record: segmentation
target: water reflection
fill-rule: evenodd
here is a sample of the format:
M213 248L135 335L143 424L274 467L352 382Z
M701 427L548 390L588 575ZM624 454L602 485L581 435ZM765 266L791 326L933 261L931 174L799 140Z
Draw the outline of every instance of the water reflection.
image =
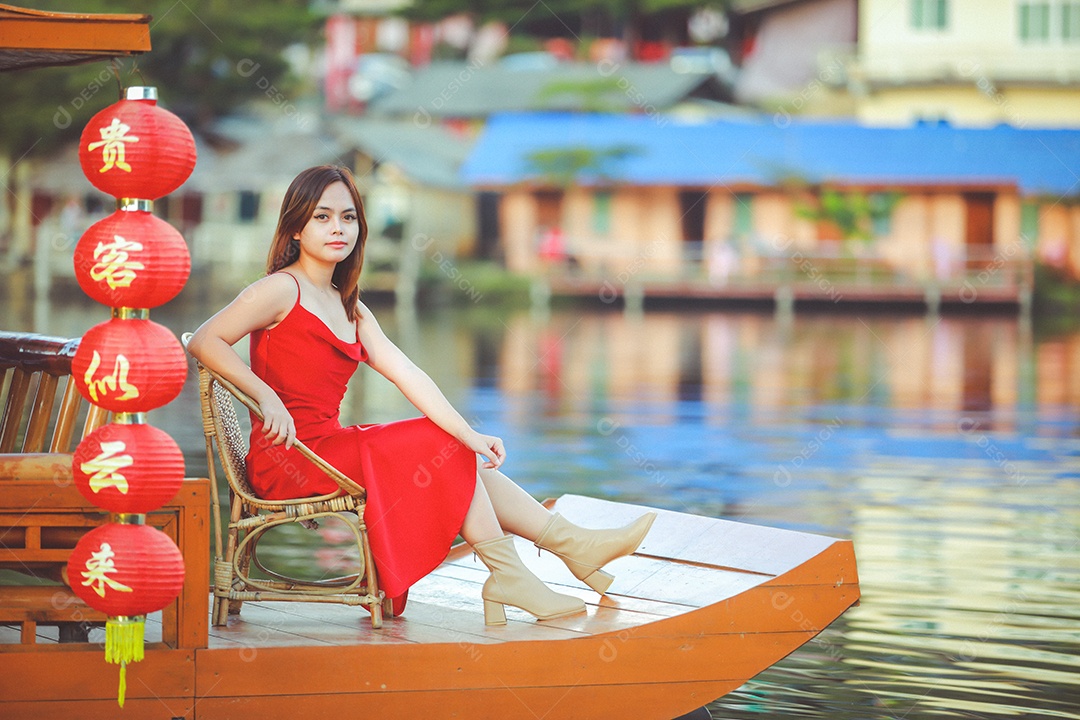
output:
M506 320L497 386L506 393L540 392L557 406L591 397L646 398L674 405L686 401L745 408L754 416L766 417L786 408L839 402L896 408L955 410L982 413L1042 405L1077 405L1080 401L1080 375L1073 359L1080 357L1080 333L1033 343L1030 327L1010 317L909 317L853 316L801 317L789 324L763 314L656 313L636 317L617 314L560 314L541 326L524 313ZM1008 422L1007 411L993 422Z
M930 317L859 314L777 318L770 314L655 312L634 317L612 312L563 311L542 319L527 313L421 311L417 316L382 309L379 322L431 376L472 422L507 441L509 471L539 498L574 492L853 538L859 559L864 601L804 648L711 707L714 717L950 718L1037 717L1078 718L1080 635L1080 329L1045 337L1012 316ZM14 299L14 284L3 317L8 328L75 336L106 316L98 305L73 303L38 306ZM376 373L360 371L343 406L347 421L377 422L414 414L406 400ZM150 419L172 433L186 453L189 474L205 473L194 376L179 399ZM194 327L221 303L191 295L152 314L177 332ZM312 534L298 527L281 531L275 561L311 567ZM349 564L340 550L322 550L314 572L338 572ZM331 524L321 530L332 541L337 530Z

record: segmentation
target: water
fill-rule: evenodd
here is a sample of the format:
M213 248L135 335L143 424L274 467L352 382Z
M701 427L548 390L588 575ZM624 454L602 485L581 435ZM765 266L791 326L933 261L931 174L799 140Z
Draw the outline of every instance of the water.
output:
M783 317L748 313L651 313L635 318L612 312L566 311L539 318L520 311L422 311L417 317L381 310L383 328L437 381L454 404L483 431L503 436L509 451L506 470L538 498L572 492L854 539L862 585L863 600L815 640L710 707L714 718L800 717L861 718L1080 717L1080 329L1044 331L1010 317L932 318L862 314ZM105 316L102 307L68 303L36 308L8 301L6 328L75 335ZM376 422L412 415L409 404L386 381L363 368L345 400L346 420ZM185 451L190 475L206 473L195 388L191 378L180 399L150 419L173 434ZM176 331L192 328L217 305L189 300L152 314ZM293 534L277 551L284 563L310 556ZM331 552L320 556L328 568L341 558Z

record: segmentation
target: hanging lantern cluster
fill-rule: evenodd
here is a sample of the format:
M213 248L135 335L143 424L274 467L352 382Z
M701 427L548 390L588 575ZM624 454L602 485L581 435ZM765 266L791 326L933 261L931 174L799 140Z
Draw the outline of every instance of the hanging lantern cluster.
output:
M183 386L188 365L182 347L170 330L148 319L150 309L166 303L180 292L190 273L190 257L184 240L174 228L151 214L153 201L176 190L190 176L195 164L195 142L186 125L173 114L157 106L155 87L130 87L124 99L94 115L82 133L79 155L83 171L95 187L117 198L117 211L89 228L76 247L74 263L78 283L91 298L111 308L111 318L85 332L72 363L72 379L85 399L112 412L112 421L84 438L72 458L76 488L91 502L111 512L110 522L83 535L70 557L66 571L73 592L92 607L107 614L105 660L120 665L119 705L124 706L127 663L142 660L145 616L165 607L179 595L185 575L182 554L165 533L145 524L145 513L158 509L175 496L185 475L182 453L167 433L147 424L144 413L173 401Z

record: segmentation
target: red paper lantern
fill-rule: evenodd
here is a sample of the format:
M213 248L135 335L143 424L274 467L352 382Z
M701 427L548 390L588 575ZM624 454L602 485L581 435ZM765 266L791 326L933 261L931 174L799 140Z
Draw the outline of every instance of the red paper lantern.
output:
M119 210L90 227L82 236L75 250L74 259L75 276L85 293L98 302L111 307L152 308L168 302L180 292L190 273L190 254L181 234L168 223L143 210Z
M72 362L72 376L81 394L91 402L113 412L135 413L148 411L171 402L181 391L187 372L186 358L178 340L168 329L147 319L122 319L114 318L94 326L84 334Z
M80 142L80 161L84 173L93 185L107 194L120 198L140 198L152 200L171 193L187 180L195 166L196 154L193 136L185 124L174 114L157 106L156 88L129 87L125 98L97 113L84 128Z
M68 581L73 592L90 606L111 616L132 616L143 615L162 609L178 596L182 588L184 576L184 563L180 551L169 537L159 530L148 525L109 523L92 529L80 539L70 556L67 567Z
M81 441L74 454L72 466L75 485L87 500L114 513L145 513L161 507L175 496L181 485L184 475L183 455L174 440L165 432L151 425L110 423L99 428Z

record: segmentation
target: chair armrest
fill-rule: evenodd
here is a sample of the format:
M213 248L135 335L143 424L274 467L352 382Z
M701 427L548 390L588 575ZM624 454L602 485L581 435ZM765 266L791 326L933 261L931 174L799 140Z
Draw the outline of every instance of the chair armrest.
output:
M73 455L68 453L8 453L0 455L0 482L8 480L49 480L67 485L72 482L72 463Z

